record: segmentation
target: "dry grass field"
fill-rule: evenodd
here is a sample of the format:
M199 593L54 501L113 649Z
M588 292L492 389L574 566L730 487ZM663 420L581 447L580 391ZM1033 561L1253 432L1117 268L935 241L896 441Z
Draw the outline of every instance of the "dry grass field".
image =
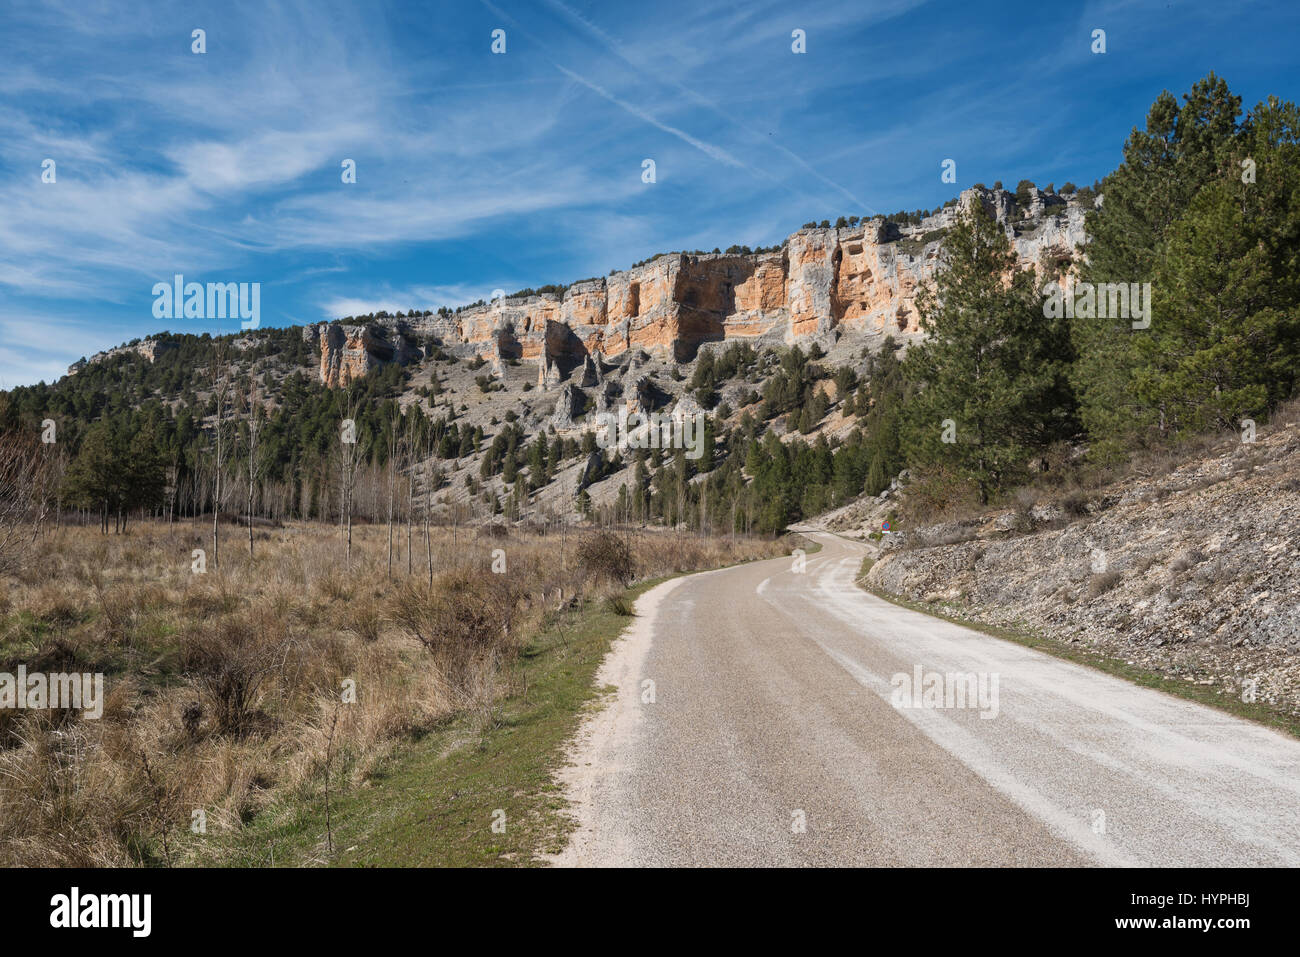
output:
M518 691L519 671L508 666L529 639L567 610L598 601L618 610L630 582L778 554L789 544L770 540L708 539L669 532L542 531L436 528L427 546L422 531L414 534L409 575L405 529L396 534L391 578L385 527L356 526L349 569L338 527L302 524L257 530L251 558L245 529L223 528L220 565L195 572L193 550L211 547L211 525L136 523L120 536L78 526L46 531L22 567L0 581L0 671L104 673L106 702L99 721L73 711L0 709L0 865L77 866L182 865L193 862L190 826L201 818L209 833L235 833L273 804L355 790L395 746L454 717L490 724L497 702ZM343 703L347 688L355 688L356 703Z

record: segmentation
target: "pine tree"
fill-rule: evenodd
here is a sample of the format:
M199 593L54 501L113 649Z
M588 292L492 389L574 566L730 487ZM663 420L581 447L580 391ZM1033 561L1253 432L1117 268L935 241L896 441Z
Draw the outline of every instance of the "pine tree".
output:
M889 480L903 469L904 459L900 438L901 412L906 394L902 365L897 356L898 344L888 336L871 363L869 387L861 392L859 408L865 434L864 468L878 464L883 480L872 494L877 494L887 486ZM855 477L854 486L861 486L862 476L859 472ZM876 483L869 480L867 486L869 491Z
M127 447L127 460L124 467L123 507L128 509L157 507L162 501L166 490L166 478L165 463L159 448L159 441L155 430L151 426L135 432Z
M890 480L886 473L883 456L875 455L871 460L864 489L865 493L873 496L878 495L889 486Z
M124 450L120 447L108 421L103 420L90 427L83 439L77 455L70 465L65 480L64 494L69 502L82 507L97 509L100 513L102 532L108 532L108 517L120 507L125 478L123 466L125 459Z
M1135 395L1157 418L1157 428L1173 437L1212 428L1236 430L1242 419L1261 417L1292 394L1300 367L1300 278L1295 269L1300 252L1300 117L1294 104L1260 104L1250 116L1239 155L1254 165L1254 182L1243 182L1240 162L1227 163L1227 171L1202 189L1168 231L1167 251L1157 268L1154 284L1157 321L1136 347Z
M1069 354L1066 322L1046 318L1031 273L1016 270L1014 250L1002 229L977 200L966 209L944 242L947 268L937 274L935 292L923 295L919 301L926 338L910 351L904 363L906 377L918 385L918 393L905 409L908 462L919 468L945 465L977 487L982 503L1021 474L1029 454L1073 430L1071 397L1065 378ZM945 419L955 427L955 442L945 442Z
M1144 130L1133 129L1124 147L1124 162L1104 181L1104 203L1088 214L1088 260L1080 278L1089 284L1152 282L1164 256L1167 234L1201 188L1225 169L1237 127L1241 98L1232 95L1224 81L1212 73L1194 85L1181 106L1172 94L1165 90L1150 108ZM1150 354L1148 330L1134 330L1127 318L1097 319L1075 319L1071 332L1078 358L1071 375L1080 400L1080 418L1092 442L1092 455L1102 460L1116 457L1151 430L1159 428L1159 413L1134 389L1134 376ZM1151 318L1153 330L1163 321L1156 311Z
M695 462L695 468L698 473L709 473L715 468L715 443L716 439L715 432L714 417L706 415L703 420L701 440L701 454Z

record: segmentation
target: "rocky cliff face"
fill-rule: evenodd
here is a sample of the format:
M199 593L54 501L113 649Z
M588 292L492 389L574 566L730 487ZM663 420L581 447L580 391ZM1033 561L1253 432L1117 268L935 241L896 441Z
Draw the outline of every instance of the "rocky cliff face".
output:
M322 382L338 387L378 366L415 359L428 339L455 355L484 357L499 371L502 358L537 361L539 386L554 387L589 356L613 357L631 349L643 349L662 358L689 361L703 343L746 338L789 344L819 342L824 348L846 333L911 339L921 335L915 295L934 278L944 232L953 225L961 205L980 201L1001 222L1015 245L1019 268L1037 270L1044 283L1071 266L1084 239L1082 207L1036 189L1027 215L1016 207L1010 192L972 189L962 193L960 202L910 228L875 219L847 228L807 228L792 234L778 251L749 255L671 253L629 270L572 285L563 293L497 300L447 316L429 315L378 321L362 325L322 324L303 333L320 345Z
M304 328L304 340L317 343L320 353L320 373L322 382L332 387L345 387L352 381L367 374L371 370L394 362L405 364L418 359L422 354L406 335L407 329L392 329L381 323L371 323L363 325L323 324Z

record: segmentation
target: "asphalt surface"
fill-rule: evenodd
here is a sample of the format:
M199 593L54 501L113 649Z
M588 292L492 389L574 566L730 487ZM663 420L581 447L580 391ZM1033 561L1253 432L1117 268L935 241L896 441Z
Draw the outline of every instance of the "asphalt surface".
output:
M964 865L1245 866L1300 864L1300 742L1244 720L882 601L854 585L865 547L820 533L821 548L799 572L789 557L671 580L642 597L631 633L617 642L598 679L619 689L584 726L563 779L580 826L558 865L845 865L900 866ZM920 688L898 700L904 676L912 680L921 668ZM940 695L921 693L938 681Z

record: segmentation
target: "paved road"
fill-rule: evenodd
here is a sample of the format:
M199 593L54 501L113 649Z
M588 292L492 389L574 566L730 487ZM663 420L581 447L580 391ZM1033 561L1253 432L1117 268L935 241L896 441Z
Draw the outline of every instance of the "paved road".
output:
M620 689L581 734L565 782L578 810L580 829L557 863L572 865L1300 865L1300 743L1254 724L884 602L853 585L865 547L820 533L822 547L799 573L787 557L666 582L642 598L630 636L617 643L599 679ZM920 689L895 706L903 674L913 679L920 668ZM974 679L964 707L949 673ZM922 695L937 680L952 699Z

